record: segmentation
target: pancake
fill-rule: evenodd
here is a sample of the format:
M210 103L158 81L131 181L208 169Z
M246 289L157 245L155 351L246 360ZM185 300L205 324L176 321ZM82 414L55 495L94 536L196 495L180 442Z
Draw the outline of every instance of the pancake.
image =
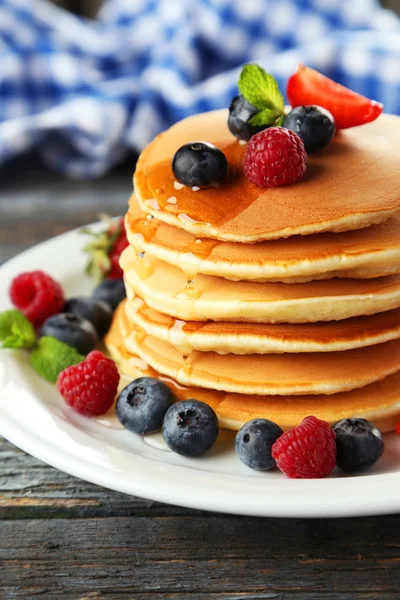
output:
M220 276L234 280L300 282L337 277L356 278L374 278L400 272L400 214L389 218L383 223L353 232L335 233L323 233L306 236L293 236L287 239L273 240L251 244L224 242L202 238L197 238L191 233L155 219L150 220L139 207L136 198L132 196L130 202L130 208L125 221L128 239L138 252L142 252L178 267L192 278L198 273Z
M363 317L357 317L340 321L305 324L277 324L217 322L213 321L199 322L181 321L147 307L142 299L136 297L125 303L125 309L128 319L147 334L170 343L183 354L187 355L194 350L205 352L214 351L220 353L249 354L315 352L333 352L373 345L400 338L400 309Z
M333 353L297 353L245 355L227 354L223 355L213 352L192 351L187 358L169 343L148 335L130 322L124 311L120 318L120 327L126 349L131 353L139 356L153 368L162 373L171 377L183 385L196 386L230 392L261 395L330 394L362 387L400 370L400 340L394 340L379 345Z
M132 247L127 247L121 256L121 263L124 273L128 296L138 295L144 299L149 307L182 320L197 321L215 320L230 321L299 323L340 320L356 316L373 314L400 307L400 274L368 280L336 279L317 281L299 284L236 282L208 275L198 275L194 283L188 284L187 278L181 270L160 260L148 257L140 258Z
M400 207L399 181L400 177L400 119L394 116L384 115L370 124L339 132L324 151L309 156L307 171L303 180L293 185L265 189L254 185L244 176L243 159L246 146L238 141L229 131L227 125L227 109L193 116L179 122L156 138L140 155L134 177L134 187L141 208L158 219L199 236L227 241L250 242L328 231L345 231L357 229L384 221ZM181 145L196 140L202 140L213 143L226 153L231 172L226 181L215 187L200 189L177 186L171 168L172 156Z
M380 381L362 388L329 396L314 395L310 396L261 396L233 394L180 385L172 379L162 375L147 365L143 360L127 351L124 346L120 326L122 308L120 307L116 312L112 325L104 341L111 355L118 365L121 373L132 380L142 376L158 377L169 385L179 400L194 398L204 401L214 408L218 416L221 427L237 430L247 421L254 418L267 418L277 423L285 430L295 427L306 416L311 414L332 424L342 418L355 417L370 419L383 433L394 429L400 417L400 373L391 375Z

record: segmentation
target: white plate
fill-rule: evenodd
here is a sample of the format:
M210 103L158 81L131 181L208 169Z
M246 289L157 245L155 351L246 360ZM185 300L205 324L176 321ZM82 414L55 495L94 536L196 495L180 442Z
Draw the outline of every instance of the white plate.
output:
M23 450L52 465L73 475L97 484L129 494L174 504L201 509L249 515L291 517L330 517L367 515L397 512L400 508L400 437L395 434L387 435L385 455L374 469L360 476L344 477L337 473L325 480L287 480L280 472L260 473L247 469L234 454L231 433L222 432L214 449L204 457L197 459L186 459L169 451L158 434L144 438L120 429L115 417L93 420L82 417L65 406L54 387L37 376L30 367L25 353L3 350L0 355L0 433ZM18 256L0 269L0 311L10 307L7 291L12 278L21 272L41 268L61 281L68 296L90 293L91 283L83 274L85 259L81 250L84 238L75 231L48 241Z

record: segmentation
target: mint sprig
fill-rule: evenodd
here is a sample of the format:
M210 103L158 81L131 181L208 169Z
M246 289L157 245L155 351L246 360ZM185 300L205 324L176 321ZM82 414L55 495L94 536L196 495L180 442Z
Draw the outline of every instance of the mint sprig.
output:
M78 364L84 360L84 356L80 355L75 348L73 348L55 338L49 336L45 336L40 339L37 346L30 354L30 362L35 371L42 377L51 383L55 383L59 374L65 369L70 366Z
M11 309L0 313L0 347L5 348L25 348L29 349L36 345L36 336L34 327L28 319L18 310Z
M247 64L243 66L239 79L238 86L240 93L244 96L247 101L261 110L251 118L250 123L255 126L264 126L277 125L282 123L284 112L284 98L279 88L278 83L274 77L257 64Z

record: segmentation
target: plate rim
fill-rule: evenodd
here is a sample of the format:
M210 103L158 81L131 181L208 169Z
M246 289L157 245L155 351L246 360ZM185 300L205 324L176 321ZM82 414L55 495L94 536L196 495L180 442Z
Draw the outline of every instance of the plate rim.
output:
M400 496L399 492L400 471L363 476L343 477L319 480L295 480L250 476L201 470L183 465L159 461L122 450L135 457L138 469L128 472L107 470L85 459L79 461L60 444L56 446L44 438L34 434L22 419L18 421L4 410L0 401L0 434L24 451L44 462L71 475L101 486L131 495L136 495L147 499L200 510L251 516L303 518L327 518L363 516L395 513L400 511ZM51 238L15 256L0 267L0 283L9 283L11 277L21 271L20 265L30 254L45 251L50 246L74 240L70 259L73 266L80 256L83 243L79 244L79 228ZM16 360L12 352L8 352L0 361L10 364L10 373L16 370ZM44 411L50 412L42 401L29 387L29 383L24 381L23 388L38 402L42 404ZM207 481L217 480L227 486L214 492L207 487ZM107 445L91 436L87 431L79 430L81 435L92 440L91 445L103 444L105 453ZM1 305L10 304L5 299L8 286L3 284L0 296ZM0 398L6 387L0 382ZM67 426L78 430L72 423L68 421ZM46 263L41 261L41 268L46 269ZM133 479L124 480L128 473ZM257 498L248 496L257 492ZM181 483L182 478L189 483ZM293 493L297 501L293 503ZM159 471L165 471L161 477Z

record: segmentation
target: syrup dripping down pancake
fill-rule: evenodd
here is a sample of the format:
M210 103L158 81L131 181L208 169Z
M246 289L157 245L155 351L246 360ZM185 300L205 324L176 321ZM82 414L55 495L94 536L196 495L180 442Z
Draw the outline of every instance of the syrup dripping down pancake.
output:
M352 317L377 313L400 307L400 274L368 280L334 279L297 284L271 283L261 283L242 281L231 281L223 278L206 275L198 275L188 290L188 278L181 270L160 260L148 257L141 258L130 245L121 256L128 296L138 295L144 299L149 307L182 320L195 321L204 321L208 320L225 321L305 323L310 322L342 320Z
M294 236L284 239L266 241L252 244L225 242L203 238L197 238L191 233L145 215L138 205L136 198L131 196L130 207L125 220L128 239L137 252L142 252L178 267L191 277L198 273L218 276L233 280L245 280L262 282L277 281L292 283L337 277L356 278L373 278L400 272L400 214L389 218L383 223L353 232L335 233L330 232L304 236Z

